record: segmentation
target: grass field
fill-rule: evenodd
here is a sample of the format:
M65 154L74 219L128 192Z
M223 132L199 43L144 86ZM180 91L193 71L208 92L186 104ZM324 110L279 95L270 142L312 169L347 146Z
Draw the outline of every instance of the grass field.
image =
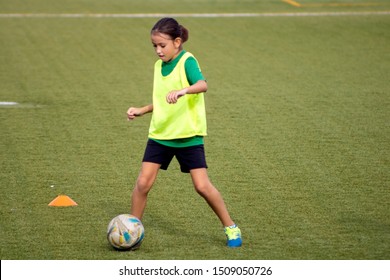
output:
M0 259L85 260L137 259L141 260L248 259L252 260L363 259L390 259L390 83L390 4L387 0L359 1L335 0L298 1L300 8L284 1L154 0L135 1L73 0L54 1L44 0L0 0L0 102L17 102L17 105L0 106L1 199L0 242ZM125 114L127 107L145 105L151 101L153 63L157 59L150 42L149 32L158 17L93 17L97 14L131 14L135 13L259 13L251 17L201 17L181 16L178 20L190 30L190 38L184 47L198 58L209 86L206 96L209 133L205 144L210 177L221 192L234 219L242 229L244 242L242 249L227 249L221 225L207 205L194 191L190 177L181 173L175 161L166 172L161 172L151 193L143 222L147 234L141 248L134 252L117 252L110 247L105 236L108 222L116 215L129 212L131 192L138 173L147 138L150 115L128 123ZM57 208L47 206L58 194L66 194L79 204L74 207ZM63 14L78 14L78 17L64 17Z

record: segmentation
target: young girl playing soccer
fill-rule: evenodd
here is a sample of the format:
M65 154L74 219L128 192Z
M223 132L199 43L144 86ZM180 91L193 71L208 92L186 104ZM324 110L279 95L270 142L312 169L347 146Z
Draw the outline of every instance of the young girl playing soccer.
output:
M147 200L147 196L157 176L159 169L166 170L174 156L178 159L182 173L190 173L195 189L206 201L218 217L223 225L227 239L227 247L238 247L242 245L241 232L231 218L220 193L209 180L202 137L206 136L206 119L204 99L204 94L208 89L206 81L201 72L197 61L192 54L183 50L183 43L188 40L188 30L182 26L173 18L163 18L156 23L151 31L151 40L156 53L159 59L155 64L154 70L153 103L143 107L130 107L127 112L128 119L132 120L147 113L153 112L149 130L149 138L145 151L141 169L132 194L132 201L131 214L141 219L143 215Z

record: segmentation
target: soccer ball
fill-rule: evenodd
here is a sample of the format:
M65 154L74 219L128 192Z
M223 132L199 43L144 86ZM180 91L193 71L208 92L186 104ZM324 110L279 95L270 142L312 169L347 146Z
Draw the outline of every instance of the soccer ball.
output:
M136 217L132 215L128 214L121 214L112 219L109 224L107 230L107 238L110 244L115 248L121 250L133 250L138 249L142 242L144 237L144 228L140 220Z

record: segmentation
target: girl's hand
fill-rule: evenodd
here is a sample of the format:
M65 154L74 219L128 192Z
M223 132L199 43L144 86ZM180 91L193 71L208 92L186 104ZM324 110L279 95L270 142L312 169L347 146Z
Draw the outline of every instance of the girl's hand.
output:
M187 92L187 88L185 88L181 90L174 90L168 93L166 97L166 101L170 104L175 104L180 97L184 96Z
M128 120L133 120L135 117L143 115L142 114L141 110L140 108L130 107L127 111L127 116Z

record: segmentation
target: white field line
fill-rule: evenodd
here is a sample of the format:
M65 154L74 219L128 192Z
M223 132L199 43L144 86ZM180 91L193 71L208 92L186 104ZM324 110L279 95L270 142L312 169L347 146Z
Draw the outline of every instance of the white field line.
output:
M313 12L281 13L178 13L174 14L154 13L117 14L93 13L73 13L75 14L63 13L54 14L48 13L0 13L0 18L160 18L165 17L210 18L223 18L246 17L315 17L338 16L359 16L382 15L390 15L390 11L363 11L359 12Z
M40 108L44 107L42 105L34 104L25 103L21 103L10 101L0 101L0 108Z
M14 106L19 104L17 102L7 101L0 101L0 106Z

